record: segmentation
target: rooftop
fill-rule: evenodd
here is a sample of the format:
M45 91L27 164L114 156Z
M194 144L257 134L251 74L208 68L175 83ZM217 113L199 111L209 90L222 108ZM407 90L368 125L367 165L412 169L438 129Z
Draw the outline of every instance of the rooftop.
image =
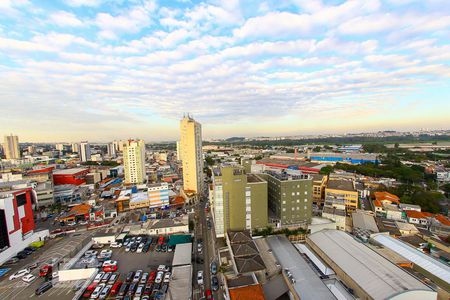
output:
M400 201L399 197L393 194L386 192L375 192L374 195L376 200L383 201L389 201L394 202L398 204L400 203Z
M323 230L310 235L307 239L307 243L313 247L320 249L329 260L333 261L335 265L345 273L350 279L354 281L373 299L387 299L410 290L420 290L431 291L431 289L427 286L363 244L357 241L347 233L337 230Z
M350 191L355 191L353 184L353 182L348 180L334 180L334 179L328 181L327 188L332 189Z
M52 173L55 175L72 175L77 174L81 172L84 172L90 170L87 168L71 168L69 169L64 169L56 170Z
M281 181L301 180L306 180L310 179L309 175L305 174L297 175L289 174L285 172L281 172L268 171L263 172Z
M384 234L374 234L371 238L377 243L399 254L420 267L424 269L435 276L441 279L445 282L450 282L450 267L423 253L412 247L400 240L396 239Z
M379 231L374 218L373 216L365 213L359 212L354 212L353 214L352 212L353 227L370 230L371 231L375 233Z
M266 239L275 256L283 269L289 269L296 281L294 288L296 292L302 300L309 300L336 299L331 292L321 280L319 277L286 237L281 235L273 235L275 236L270 236Z
M260 284L255 284L257 285L251 285L229 289L230 299L233 300L245 300L249 299L256 300L263 300L267 299L265 298L263 290Z
M406 213L408 218L424 219L428 218L433 217L433 215L432 213L424 212L420 212L413 210L407 210Z
M254 174L247 174L247 181L248 183L265 182L263 179L258 176Z

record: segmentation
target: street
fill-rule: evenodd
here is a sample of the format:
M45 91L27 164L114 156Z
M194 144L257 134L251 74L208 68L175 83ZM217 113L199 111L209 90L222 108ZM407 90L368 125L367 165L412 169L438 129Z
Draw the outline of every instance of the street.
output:
M205 205L208 200L207 189L206 187L200 200L195 206L195 239L193 247L194 247L194 258L197 262L197 257L203 257L203 264L195 263L194 268L193 280L194 286L194 294L193 299L203 299L206 290L211 290L215 299L224 299L221 288L217 291L212 291L211 284L211 275L210 266L212 261L215 261L219 267L219 259L217 255L214 224L211 220L211 229L208 229L207 222L207 216L212 220L210 213L205 212ZM203 270L204 283L201 287L197 283L197 273L199 270ZM201 256L198 252L198 240L202 241L203 248ZM219 280L219 286L222 287L222 279L219 272L216 275Z

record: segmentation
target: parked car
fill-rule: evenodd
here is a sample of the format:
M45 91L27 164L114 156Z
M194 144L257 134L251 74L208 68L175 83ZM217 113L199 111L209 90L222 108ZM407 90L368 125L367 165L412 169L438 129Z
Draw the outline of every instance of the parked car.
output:
M145 245L146 244L140 243L136 251L138 253L142 253L143 249Z
M9 280L13 280L21 277L30 273L30 270L28 269L22 269L20 270L15 273L11 275L10 274Z
M122 247L122 244L117 242L113 242L110 244L110 248L118 248Z
M118 293L118 297L119 296L121 297L125 295L128 289L128 285L129 286L127 283L123 283L120 288Z
M138 285L134 295L134 297L140 297L142 294L145 286L143 285Z
M31 264L27 267L27 268L31 270L34 269L38 267L38 263L36 262Z
M67 222L67 226L75 226L77 223L73 221L71 222Z
M156 277L156 273L157 273L156 271L152 271L149 275L149 279L148 277L147 283L153 283Z
M131 282L133 280L134 276L134 272L132 271L130 271L127 275L125 281L127 282Z
M101 299L106 299L106 298L108 295L112 286L110 285L108 285L104 287L101 292L98 298Z
M18 252L16 256L20 259L25 259L28 255L25 251L21 251L19 252Z
M117 273L112 273L108 281L108 284L113 285L118 278L119 277Z
M201 270L199 271L198 271L197 275L197 279L198 285L203 285L204 281L203 280L203 271Z
M207 289L205 292L205 299L208 300L213 300L213 296L211 290Z
M110 258L112 255L112 250L108 249L104 249L106 250L102 250L99 255L98 257L101 258Z
M102 283L100 284L95 288L90 297L92 298L90 299L97 299L100 295L101 291L103 290L106 285L107 284Z
M217 274L217 263L213 261L211 264L210 269L212 274L215 275Z
M30 251L30 253L31 253L37 250L37 248L32 246L28 246L30 247L23 248L25 249L23 250Z
M170 280L171 276L171 272L166 272L164 276L164 280L163 281L164 283L168 283Z
M102 249L104 246L104 244L96 243L92 245L91 248L94 249Z
M149 274L150 273L144 272L146 273L143 273L141 278L140 280L140 284L146 284Z
M103 262L102 267L117 265L117 261L111 260L107 260Z
M36 276L35 276L31 274L28 274L24 276L23 275L22 279L24 282L29 283L30 283L36 279Z
M119 280L115 282L112 286L110 294L112 296L114 296L118 294L121 288L122 284L123 283Z
M83 220L85 221L81 221L77 224L82 225L87 225L88 223L88 221L87 221Z
M48 282L45 282L35 290L35 294L39 296L40 295L41 295L47 291L52 287L52 282L50 281L46 281Z
M158 284L162 282L164 274L164 272L163 271L159 271L156 276L155 281L155 283L159 283Z
M93 281L94 283L99 282L100 282L105 273L106 272L101 272L99 273L95 276L95 277Z
M219 282L217 276L212 276L211 279L211 286L213 290L213 291L217 291L219 288Z
M135 274L134 275L133 279L133 283L136 283L140 281L141 276L143 272L142 270L137 270Z
M84 255L86 257L93 257L97 256L98 251L93 250L89 250L85 252Z
M108 282L109 279L111 275L111 273L106 273L108 272L104 273L103 278L102 276L101 282L105 283Z

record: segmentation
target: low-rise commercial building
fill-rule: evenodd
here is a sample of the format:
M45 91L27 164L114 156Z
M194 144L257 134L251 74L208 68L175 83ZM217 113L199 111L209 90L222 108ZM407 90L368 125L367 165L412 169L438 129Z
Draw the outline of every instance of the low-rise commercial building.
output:
M355 295L363 299L425 299L436 300L437 293L417 279L355 239L345 232L337 230L323 230L311 235L307 239L307 243L315 253L319 255L321 259L331 267L339 278L344 282L347 287L352 289Z
M66 184L77 185L81 185L86 183L86 176L89 172L89 169L85 168L70 168L72 169L67 169L57 170L53 171L53 179L54 185L62 185Z
M343 202L345 206L346 214L349 215L358 208L358 193L354 186L353 180L335 179L330 178L328 181L327 186L325 190L325 201L328 202L335 200L339 200L339 202Z

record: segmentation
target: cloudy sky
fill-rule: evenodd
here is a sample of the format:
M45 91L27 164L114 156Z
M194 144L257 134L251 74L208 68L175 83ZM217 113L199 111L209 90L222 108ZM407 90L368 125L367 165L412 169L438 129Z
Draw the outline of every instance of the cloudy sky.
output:
M140 137L148 141L173 140L178 137L179 120L184 112L190 112L202 123L205 137L280 135L333 132L355 132L391 129L450 128L450 7L447 0L334 0L330 1L300 0L228 0L224 1L152 0L123 1L119 0L0 0L0 134L16 133L22 141L105 141L117 138Z

